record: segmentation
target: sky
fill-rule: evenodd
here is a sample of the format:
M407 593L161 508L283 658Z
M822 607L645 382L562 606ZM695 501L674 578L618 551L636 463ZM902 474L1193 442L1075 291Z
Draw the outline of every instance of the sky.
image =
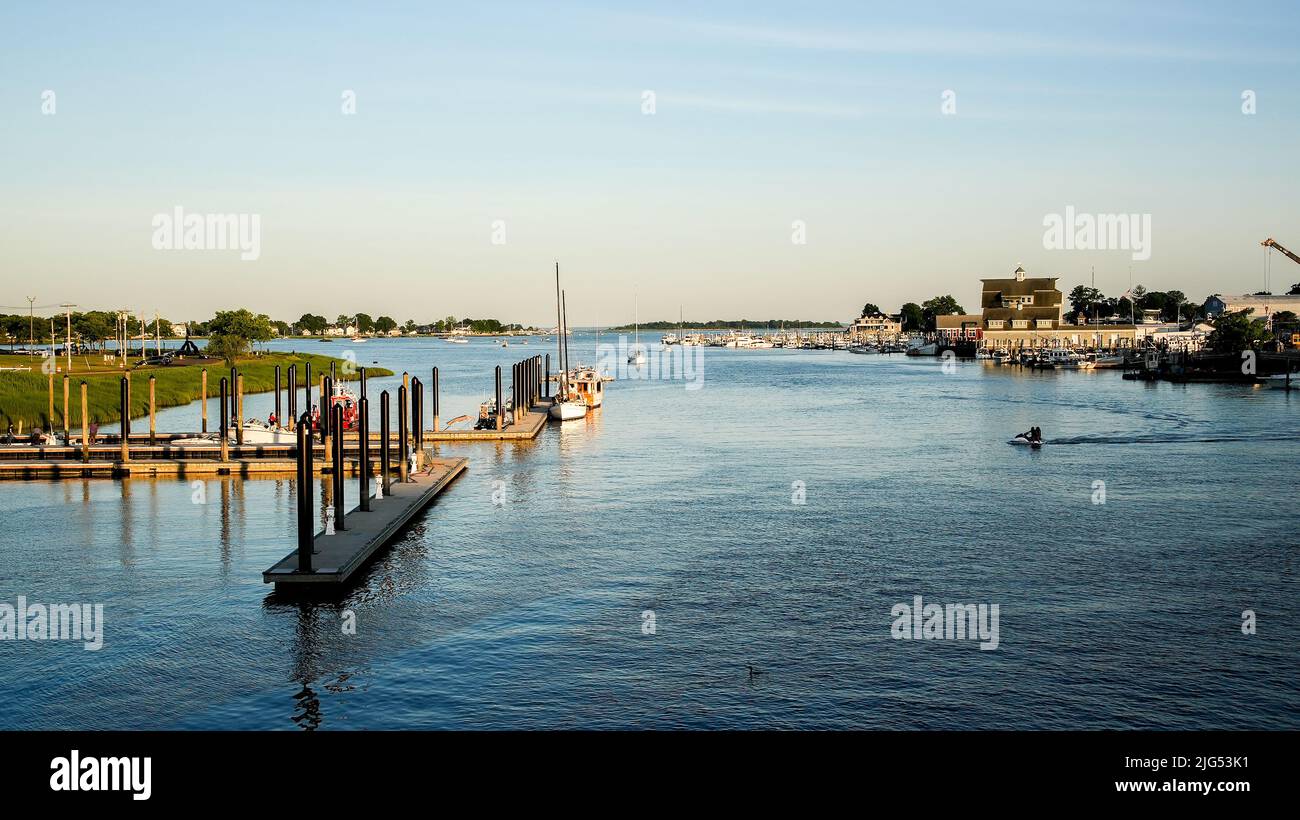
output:
M452 315L554 325L554 262L560 261L573 326L609 325L658 319L775 318L849 320L869 301L889 310L947 292L977 308L980 278L1009 275L1018 265L1070 287L1091 281L1112 296L1135 284L1205 295L1286 289L1300 268L1258 244L1270 236L1300 252L1300 48L1296 3L1125 3L1086 3L435 3L4 4L0 22L0 312L36 302L204 319L218 309L247 307L279 319L361 312L423 322ZM243 260L237 248L158 249L155 219L180 207L188 214L244 214L260 223L257 259ZM1149 216L1149 259L1131 249L1046 248L1044 220L1069 208L1081 214Z

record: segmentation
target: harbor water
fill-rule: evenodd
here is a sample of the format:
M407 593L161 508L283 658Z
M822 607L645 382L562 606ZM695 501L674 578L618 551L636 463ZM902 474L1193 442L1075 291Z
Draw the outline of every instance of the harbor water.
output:
M1238 386L1124 382L1115 371L1037 372L983 363L818 351L709 349L696 380L622 379L608 386L606 406L582 421L550 426L534 441L438 445L437 455L468 457L469 469L337 601L310 603L277 597L260 573L295 547L293 478L13 481L0 485L0 601L103 604L103 647L89 652L79 641L0 641L0 727L8 729L750 728L991 729L1300 729L1300 511L1297 507L1300 394ZM554 348L537 338L505 348L481 338L462 346L429 339L281 343L276 347L355 357L430 381L429 368L440 367L443 420L474 412L492 390L491 367L531 356ZM998 605L998 646L986 651L977 640L898 639L891 611L917 597L928 603ZM198 429L199 411L194 405L160 412L159 430ZM1049 443L1040 449L1008 446L1008 438L1039 425ZM576 334L574 359L595 359L595 336ZM245 415L266 417L273 399L247 397ZM370 380L371 396L400 382L396 376Z

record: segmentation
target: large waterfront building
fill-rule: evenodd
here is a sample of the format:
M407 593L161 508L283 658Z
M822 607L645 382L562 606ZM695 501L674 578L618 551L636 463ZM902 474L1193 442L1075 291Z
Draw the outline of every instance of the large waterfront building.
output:
M1063 295L1057 284L1059 277L1028 277L1023 267L1017 267L1011 278L982 279L978 337L986 347L1008 348L1082 346L1105 348L1132 345L1139 330L1132 324L1068 324L1063 319ZM970 328L968 322L972 317L936 317L936 329ZM967 329L962 335L970 336Z
M886 339L892 339L901 333L901 315L891 316L878 311L873 313L865 313L851 324L849 328L850 338L854 341L860 341Z

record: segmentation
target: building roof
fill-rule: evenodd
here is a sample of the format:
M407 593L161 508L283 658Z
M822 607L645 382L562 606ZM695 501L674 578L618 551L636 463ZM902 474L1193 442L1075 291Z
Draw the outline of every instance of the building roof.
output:
M1060 277L1035 277L1037 278L1013 279L982 279L984 293L1001 293L1007 295L1030 295L1040 292L1059 292L1055 285Z

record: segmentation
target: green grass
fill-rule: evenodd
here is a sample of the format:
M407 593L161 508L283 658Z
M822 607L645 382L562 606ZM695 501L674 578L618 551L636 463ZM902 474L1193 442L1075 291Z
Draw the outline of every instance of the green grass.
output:
M26 431L37 425L47 430L63 428L63 374L54 374L54 418L49 417L49 376L38 372L0 372L0 433L10 422ZM156 404L159 409L188 404L200 399L202 365L137 368L131 371L131 417L136 418L149 415L149 376L155 377ZM336 363L341 378L354 381L358 374L343 372L345 360L321 355L301 354L275 354L240 360L238 367L243 376L245 395L274 390L274 368L278 363L282 368L282 378L287 388L288 365L298 364L298 388L304 386L305 364L311 362L313 383L319 385L319 374L328 374L331 361ZM81 373L73 371L70 380L69 424L75 430L81 427L80 383L84 380L87 385L88 421L104 424L120 421L120 371ZM229 368L218 364L208 366L208 397L219 395L221 377L229 375ZM373 376L392 376L392 371L377 367L367 367L367 374Z

